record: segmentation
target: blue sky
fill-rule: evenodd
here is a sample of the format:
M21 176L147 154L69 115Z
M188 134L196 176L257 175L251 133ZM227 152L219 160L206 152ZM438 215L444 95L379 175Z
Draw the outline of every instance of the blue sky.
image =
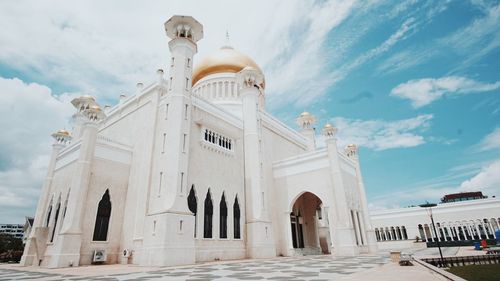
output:
M156 69L165 68L169 55L162 23L174 14L192 15L204 25L205 38L200 41L196 60L212 52L225 43L225 32L229 30L232 46L253 57L263 69L266 79L267 110L291 126L299 112L308 111L316 115L318 132L327 121L339 128L339 144L355 143L360 146L360 159L371 210L439 200L442 195L452 192L482 190L487 196L500 195L500 1L383 1L291 1L202 1L151 1L145 4L129 1L4 1L0 3L0 98L1 106L0 135L0 222L22 222L25 215L33 215L46 169L51 142L50 133L67 125L73 109L69 103L71 98L83 94L94 94L101 104L114 104L122 93L133 94L136 82L153 82Z

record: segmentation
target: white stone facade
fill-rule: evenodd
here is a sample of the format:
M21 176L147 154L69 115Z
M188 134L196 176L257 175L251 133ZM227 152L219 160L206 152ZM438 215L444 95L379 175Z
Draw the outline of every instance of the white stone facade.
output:
M435 232L432 226L429 211L421 207L414 207L375 211L371 213L371 219L376 235L379 248L389 248L393 249L417 246L414 242L451 241L467 241L496 238L495 231L499 230L500 222L500 198L489 198L487 199L481 199L447 203L442 203L432 208L432 214L435 222L436 230Z
M298 118L300 133L290 128L265 111L264 74L251 64L238 65L232 61L220 62L214 66L215 72L193 78L193 58L197 51L197 41L203 38L202 25L189 16L175 16L165 23L172 58L167 76L159 69L156 81L149 85L139 84L135 95L121 98L119 104L103 111L92 97L84 96L71 101L76 108L72 133L62 130L53 135L56 141L39 202L32 232L27 242L22 260L23 265L39 265L54 268L91 264L96 251L105 250L105 263L127 263L152 266L176 265L223 259L264 258L321 252L336 255L355 255L376 250L376 240L370 221L356 147L352 146L345 151L337 150L334 127L325 125L326 148L317 149L315 143L314 118L307 114Z

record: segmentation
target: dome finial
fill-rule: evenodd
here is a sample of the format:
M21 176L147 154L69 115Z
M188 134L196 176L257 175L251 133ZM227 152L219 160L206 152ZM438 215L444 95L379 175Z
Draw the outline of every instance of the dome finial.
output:
M232 46L231 42L230 41L230 37L228 29L226 29L226 40L225 44L220 48L223 49L235 49Z

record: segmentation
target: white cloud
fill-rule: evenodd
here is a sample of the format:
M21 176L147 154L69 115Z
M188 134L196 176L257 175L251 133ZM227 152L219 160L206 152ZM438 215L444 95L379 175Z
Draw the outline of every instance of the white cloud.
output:
M494 149L499 149L500 147L500 127L497 127L489 134L484 137L478 145L478 150L481 151L486 151Z
M75 111L69 101L73 94L64 94L57 98L52 95L51 88L35 83L28 84L18 79L8 79L0 77L0 88L2 92L0 96L0 116L6 117L0 119L0 175L0 222L22 222L25 215L33 215L43 178L45 174L51 148L51 133L67 126L69 117Z
M397 30L387 39L379 45L369 50L357 57L352 61L344 65L337 70L332 73L329 77L330 85L338 82L345 78L349 73L353 71L357 68L371 60L387 52L392 47L399 42L407 38L416 31L418 24L414 18L410 17L402 23L398 30Z
M225 41L225 31L229 31L231 39L236 48L254 58L265 69L269 96L276 95L293 102L303 95L299 89L305 89L314 94L323 94L325 91L315 91L313 81L323 74L325 63L321 46L329 31L348 17L357 0L308 2L296 0L284 1L253 1L251 6L228 0L212 1L152 1L145 5L131 2L115 1L80 1L66 2L48 0L32 2L28 1L0 2L0 25L2 29L0 40L0 62L44 84L53 84L110 99L116 99L121 93L134 91L133 85L139 81L147 82L154 79L155 69L164 67L168 61L169 52L163 24L172 14L190 14L204 25L204 37L198 44L199 54L195 57L195 61L219 48Z
M426 143L425 138L420 133L426 130L430 125L433 115L427 114L412 118L394 121L349 119L340 117L332 119L333 124L338 128L339 145L343 146L352 143L379 151L382 150L397 148L413 147Z
M476 191L482 191L484 195L500 197L500 158L489 162L478 162L452 168L450 172L455 171L448 175L424 182L420 185L416 184L409 188L404 188L397 192L392 191L388 194L379 195L371 198L369 206L371 210L405 207L405 206L418 204L426 201L433 202L438 202L444 195L454 193ZM469 178L457 184L456 180L464 176L468 174ZM482 165L479 170L477 168L478 164Z
M500 24L500 3L494 4L491 2L485 3L481 1L475 1L475 6L485 15L474 20L467 26L441 39L440 42L442 46L451 47L457 54L468 54L465 60L460 62L460 64L454 71L465 69L485 56L500 47L500 35L498 31L498 27Z
M404 99L409 99L415 109L429 104L441 98L445 95L453 95L475 93L492 91L500 88L500 81L493 83L483 83L464 77L450 76L436 79L434 78L427 78L409 81L401 84L392 89L390 95Z
M483 167L481 171L476 175L470 179L463 182L462 183L459 188L460 191L483 191L484 194L491 196L500 196L500 160L497 160Z

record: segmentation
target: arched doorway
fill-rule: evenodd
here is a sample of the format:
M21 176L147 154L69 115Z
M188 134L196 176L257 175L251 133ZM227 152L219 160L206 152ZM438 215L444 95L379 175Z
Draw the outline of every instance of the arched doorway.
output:
M291 244L296 255L307 255L314 254L329 253L329 240L330 240L326 216L322 209L322 200L311 192L305 192L298 197L293 204L290 214L290 226Z

